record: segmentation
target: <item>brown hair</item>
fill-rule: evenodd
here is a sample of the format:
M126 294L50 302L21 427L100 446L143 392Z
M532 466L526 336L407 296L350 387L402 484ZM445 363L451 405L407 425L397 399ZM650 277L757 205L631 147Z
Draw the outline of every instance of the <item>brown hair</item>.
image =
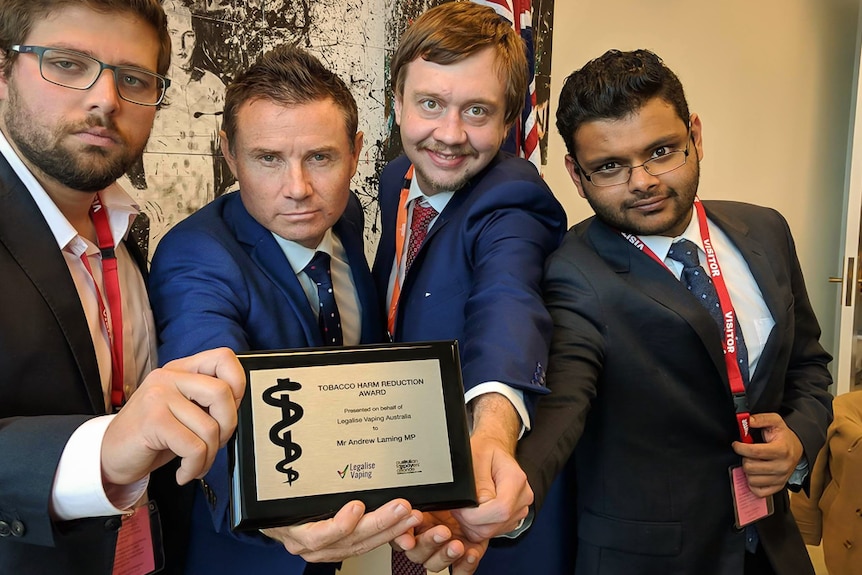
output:
M9 51L9 47L16 44L23 44L30 32L35 21L49 17L54 12L69 6L82 6L101 13L127 13L132 14L150 24L156 32L159 40L159 51L156 71L163 75L167 73L170 64L171 52L171 41L167 26L167 20L159 0L0 0L0 50L6 51L0 69L5 77L9 75L18 53Z
M440 5L425 12L409 26L403 35L391 63L391 75L397 95L403 96L407 65L418 58L437 64L444 65L455 63L487 48L495 49L498 72L505 81L506 125L515 123L523 108L528 81L528 68L524 44L509 22L502 18L491 8L470 2L451 2Z
M232 149L236 130L236 120L239 109L244 103L259 99L264 99L289 107L330 99L340 108L344 117L347 135L353 149L358 126L358 113L355 101L348 87L338 76L329 70L316 58L302 49L287 45L281 45L261 55L253 65L241 74L227 86L222 128Z

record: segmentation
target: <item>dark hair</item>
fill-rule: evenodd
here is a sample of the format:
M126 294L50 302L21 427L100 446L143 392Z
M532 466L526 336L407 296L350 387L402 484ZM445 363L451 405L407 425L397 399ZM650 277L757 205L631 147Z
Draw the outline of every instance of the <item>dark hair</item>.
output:
M524 43L511 24L498 15L492 8L469 2L449 2L426 11L407 28L392 59L391 74L395 91L399 96L403 95L407 64L419 58L441 65L446 65L461 61L486 48L495 49L498 71L506 84L505 102L506 106L505 121L509 126L516 121L523 109L528 80L528 69Z
M677 76L651 51L642 49L628 52L610 50L574 72L566 79L560 95L556 124L570 155L575 156L574 141L575 134L582 123L595 120L623 118L635 112L650 100L657 97L669 103L683 122L688 125L690 115L683 88Z
M281 45L261 55L252 66L242 73L227 86L222 128L233 151L237 114L243 103L259 99L266 99L278 104L291 107L327 99L331 100L341 109L352 151L358 127L358 110L353 96L342 79L329 70L316 58L302 49L287 45Z
M7 78L17 57L17 53L9 51L9 47L16 44L23 44L36 21L47 18L53 13L67 7L84 7L100 13L123 13L132 14L150 24L156 32L159 40L159 51L156 71L160 74L165 75L169 69L171 54L171 41L167 26L166 17L159 0L0 0L0 47L5 53L1 67L3 75Z

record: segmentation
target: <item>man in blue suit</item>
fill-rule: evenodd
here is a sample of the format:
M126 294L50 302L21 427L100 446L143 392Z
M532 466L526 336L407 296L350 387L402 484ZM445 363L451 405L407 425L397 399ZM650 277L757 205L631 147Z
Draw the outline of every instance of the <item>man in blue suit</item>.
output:
M222 196L178 225L161 242L152 263L151 298L160 338L159 354L162 361L219 345L242 351L380 342L384 334L373 283L363 250L363 217L357 198L349 190L350 181L356 170L362 143L355 101L343 81L302 50L283 46L265 54L227 88L221 149L239 183L241 191ZM228 512L229 486L226 452L222 450L195 497L187 573L279 573L288 575L334 573L335 565L306 565L305 559L315 562L336 561L388 542L418 524L421 516L403 499L394 500L368 515L359 501L348 503L332 520L266 530L266 534L236 535L230 532ZM312 267L322 266L320 258L329 263L339 325L324 325L318 310L329 298L318 294Z
M471 441L479 502L478 508L453 511L463 538L442 547L420 545L407 556L433 570L440 566L436 560L448 552L466 552L458 565L473 564L482 556L487 539L513 530L527 514L533 495L513 455L519 435L530 426L530 408L536 396L546 393L544 377L551 331L550 318L543 305L540 289L544 260L560 243L566 224L565 213L532 164L499 151L513 123L519 118L527 88L527 63L522 41L511 25L489 8L470 3L447 3L427 11L406 30L391 63L395 100L395 113L405 154L390 163L381 175L380 195L382 235L372 273L388 313L388 331L395 341L459 339L465 394L473 424ZM507 559L487 572L557 572L555 566L544 569L526 547ZM526 562L520 570L511 561L520 558Z

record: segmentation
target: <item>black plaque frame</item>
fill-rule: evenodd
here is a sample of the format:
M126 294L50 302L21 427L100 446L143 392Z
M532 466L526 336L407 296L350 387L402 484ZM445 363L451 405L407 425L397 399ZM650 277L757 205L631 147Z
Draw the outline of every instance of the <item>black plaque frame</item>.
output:
M395 498L406 498L414 508L427 511L472 506L477 504L471 453L457 340L426 342L383 344L246 353L238 356L249 378L253 371L297 367L437 359L439 363L452 469L453 482L383 488L260 501L258 497L254 456L254 434L251 399L247 393L239 408L237 429L228 446L231 487L231 523L234 530L249 530L288 525L331 517L347 502L358 499L364 502L368 512Z

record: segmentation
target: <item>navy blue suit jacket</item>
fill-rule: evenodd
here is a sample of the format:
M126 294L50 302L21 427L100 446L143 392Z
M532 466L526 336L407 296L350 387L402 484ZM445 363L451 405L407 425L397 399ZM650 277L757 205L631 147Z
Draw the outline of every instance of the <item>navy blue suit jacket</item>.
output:
M566 228L566 214L532 164L502 152L485 169L455 193L430 230L403 283L393 337L396 341L455 339L459 340L465 390L487 381L498 381L524 391L529 408L537 396L546 392L544 378L552 327L542 300L540 288L545 258L560 244ZM514 541L505 541L506 549L488 549L477 574L560 573L572 564L570 522L550 510L536 518L530 533ZM382 234L372 272L385 308L387 287L395 256L397 206L409 161L404 155L388 165L381 175L380 196ZM562 501L566 495L562 480L547 500Z
M467 390L485 381L498 381L524 391L529 403L529 396L546 393L543 376L550 342L551 322L542 302L540 285L545 258L559 245L566 228L566 216L558 201L530 163L501 152L489 165L453 196L430 230L402 285L393 337L395 341L459 339L464 386ZM373 268L373 273L383 309L388 311L387 287L395 256L397 206L404 177L410 164L405 155L388 164L381 175L380 194L382 233Z
M295 273L271 233L249 215L238 192L219 198L177 225L160 243L153 259L150 278L151 300L160 340L159 357L162 363L206 349L225 346L236 351L314 347L323 345L317 321ZM261 536L232 534L229 527L228 495L229 487L226 451L222 449L203 483L206 496L200 489L196 497L187 568L188 573L278 573L296 575L302 573L305 563L301 558L291 555L279 544ZM333 228L345 249L362 308L362 343L380 342L384 334L378 303L363 247L363 215L358 200L352 195L345 213Z

